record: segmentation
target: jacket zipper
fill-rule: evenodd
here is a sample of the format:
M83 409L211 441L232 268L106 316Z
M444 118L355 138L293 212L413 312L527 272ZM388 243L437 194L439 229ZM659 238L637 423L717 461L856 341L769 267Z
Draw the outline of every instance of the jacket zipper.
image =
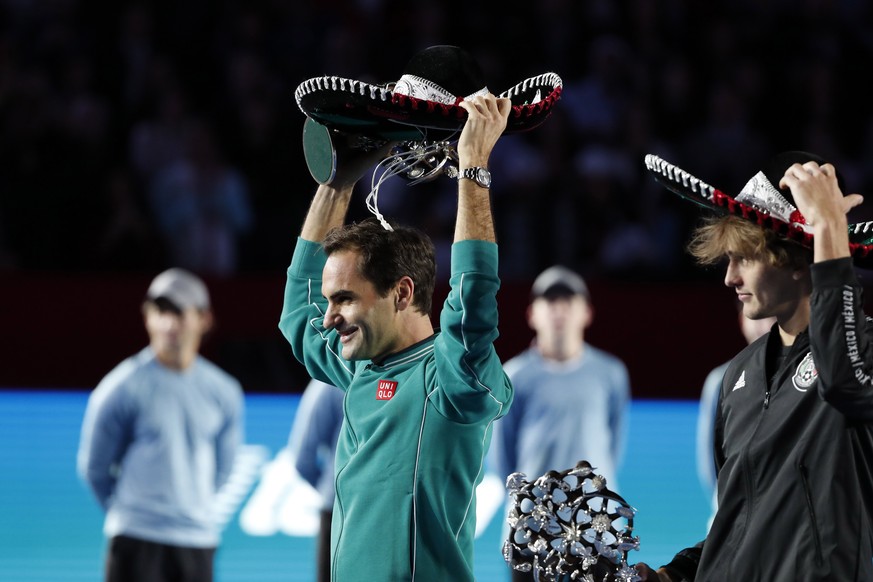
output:
M816 552L816 559L818 564L822 564L822 550L820 536L818 529L812 497L806 467L801 462L799 469L803 488L811 523Z

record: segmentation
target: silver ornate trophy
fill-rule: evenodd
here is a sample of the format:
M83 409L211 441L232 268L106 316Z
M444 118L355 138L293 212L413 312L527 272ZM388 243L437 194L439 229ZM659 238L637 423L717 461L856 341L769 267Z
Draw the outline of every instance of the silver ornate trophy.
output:
M637 582L641 579L632 565L627 562L628 551L639 549L639 538L632 535L635 510L620 496L607 488L605 478L596 474L589 462L582 460L573 468L563 471L551 471L529 483L523 473L514 473L508 477L506 485L512 504L508 517L510 532L503 549L504 559L516 570L533 573L535 580L546 582L582 581L587 582Z

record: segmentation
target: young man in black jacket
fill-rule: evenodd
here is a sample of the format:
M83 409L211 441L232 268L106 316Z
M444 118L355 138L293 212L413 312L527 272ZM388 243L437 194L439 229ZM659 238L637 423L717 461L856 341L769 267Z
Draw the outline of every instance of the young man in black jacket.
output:
M790 151L773 160L770 168L754 177L735 200L716 190L709 202L727 212L697 228L689 250L703 265L728 260L724 284L735 289L747 318L777 317L777 326L733 358L722 383L714 437L718 477L718 510L705 540L678 553L671 562L655 571L645 564L636 565L643 580L669 581L758 580L778 581L873 580L873 327L862 311L862 288L854 272L852 257L867 256L849 243L848 211L863 200L858 194L842 196L834 167L807 153ZM796 231L778 230L758 211L787 203L784 220Z

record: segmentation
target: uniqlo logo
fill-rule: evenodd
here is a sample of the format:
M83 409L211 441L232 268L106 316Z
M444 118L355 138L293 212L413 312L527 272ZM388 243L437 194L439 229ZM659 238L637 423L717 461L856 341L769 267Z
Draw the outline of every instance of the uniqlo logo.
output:
M390 380L379 380L377 387L376 400L390 400L395 394L397 387L397 382Z

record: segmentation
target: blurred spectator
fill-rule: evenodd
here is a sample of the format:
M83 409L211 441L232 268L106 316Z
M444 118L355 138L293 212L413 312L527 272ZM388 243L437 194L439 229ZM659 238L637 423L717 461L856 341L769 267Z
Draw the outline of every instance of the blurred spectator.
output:
M157 268L166 262L164 248L153 227L153 223L145 207L143 194L126 168L117 168L109 172L104 185L105 204L107 212L96 248L96 266L100 268L122 271L129 269L133 266L140 269L147 268Z
M345 392L334 386L313 379L303 392L295 418L289 445L289 452L294 459L297 472L321 495L320 523L316 548L316 582L330 582L330 552L331 524L335 494L334 458L338 439L344 416L343 405ZM294 437L300 439L296 443Z
M156 175L185 157L185 147L186 133L193 121L188 111L187 100L181 87L173 84L163 88L161 94L156 99L156 110L153 116L141 120L131 128L129 148L131 163L140 179L148 185Z
M149 77L154 71L156 52L154 33L154 21L146 4L135 2L125 6L114 47L120 60L119 67L122 72L118 79L120 106L123 112L133 116L141 112L145 105L151 83Z
M577 133L586 141L595 139L611 143L618 137L627 107L635 90L635 79L633 75L633 55L625 40L615 35L604 35L591 41L588 73L578 81L570 80L567 86L563 106L567 108L570 120Z
M149 197L152 211L169 252L169 259L172 264L201 273L222 276L233 274L237 270L240 239L252 226L253 220L247 184L243 176L232 166L225 163L211 128L203 122L194 122L187 128L185 156L157 173L150 187Z
M149 336L149 345L114 368L91 393L83 420L77 465L79 473L106 513L104 532L109 539L105 576L106 582L212 582L214 558L221 534L215 495L230 477L238 448L243 441L244 398L239 382L200 355L201 343L214 322L208 291L201 279L179 268L161 272L150 284L142 308L144 323Z
M705 120L695 128L681 146L681 154L684 164L678 164L696 176L705 175L713 186L729 192L738 192L748 179L747 168L756 167L765 157L767 150L765 138L751 125L749 106L736 86L723 81L713 84L706 101L708 106ZM728 165L724 160L732 160Z

